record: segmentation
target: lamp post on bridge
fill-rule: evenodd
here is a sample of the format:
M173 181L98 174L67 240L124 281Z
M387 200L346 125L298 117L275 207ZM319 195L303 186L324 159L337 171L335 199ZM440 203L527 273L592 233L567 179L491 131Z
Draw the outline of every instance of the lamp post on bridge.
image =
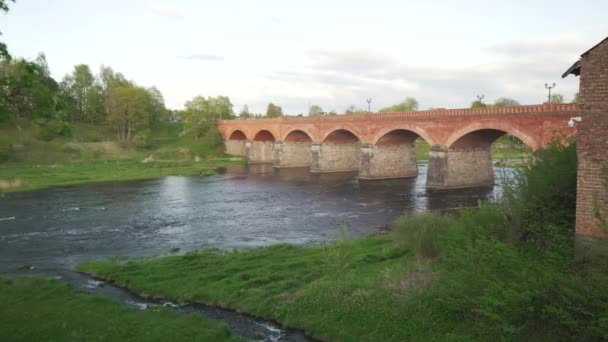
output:
M545 83L545 88L548 89L548 99L547 103L551 103L551 90L556 87L556 83L552 83L552 85Z
M371 104L372 100L373 99L369 98L367 99L366 100L367 104L368 102L368 112L371 112Z

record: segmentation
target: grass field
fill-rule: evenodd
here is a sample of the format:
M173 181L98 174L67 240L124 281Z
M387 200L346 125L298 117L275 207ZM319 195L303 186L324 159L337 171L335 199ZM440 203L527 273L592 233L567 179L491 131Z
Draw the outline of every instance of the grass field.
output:
M60 281L40 278L21 278L10 280L0 278L0 340L5 341L176 341L237 341L230 333L225 325L207 320L198 315L184 315L171 312L161 307L143 311L99 297L93 296L80 291Z

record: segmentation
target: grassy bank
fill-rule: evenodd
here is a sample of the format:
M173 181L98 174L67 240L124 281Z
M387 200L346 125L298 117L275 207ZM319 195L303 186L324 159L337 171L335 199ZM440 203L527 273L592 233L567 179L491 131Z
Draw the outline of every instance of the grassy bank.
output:
M587 265L574 265L556 253L535 253L491 237L490 230L500 223L501 215L494 209L487 208L475 213L471 212L462 220L454 222L451 218L428 214L405 217L398 221L396 230L390 235L374 236L320 246L301 246L281 245L265 248L224 253L210 251L128 263L90 262L78 266L80 270L114 281L140 294L164 297L186 302L202 302L226 307L277 320L289 326L300 328L323 340L350 341L400 341L489 340L499 336L509 339L539 340L586 339L606 338L608 294L603 290L607 280L606 267L592 268ZM472 245L470 239L478 234Z
M9 280L0 278L0 341L44 341L93 340L116 341L122 340L137 341L236 341L224 325L206 320L198 315L183 315L170 312L163 308L142 311L99 297L93 296L77 290L66 284L55 280L28 278Z
M374 235L355 240L347 239L326 245L306 246L281 245L233 252L207 251L157 259L122 262L92 261L79 265L78 269L115 282L143 295L164 297L187 302L202 302L232 308L279 321L325 340L348 341L370 341L519 340L555 341L562 340L608 340L608 292L604 289L608 281L608 259L599 257L592 262L574 260L574 211L576 200L576 146L556 146L538 152L534 161L518 171L514 182L503 187L504 195L499 202L472 210L463 210L457 218L428 213L410 214L399 218L389 235Z
M159 124L152 130L149 144L143 147L138 147L131 144L122 144L115 142L113 133L105 126L79 123L71 125L72 134L68 136L57 136L48 141L40 140L40 133L44 126L28 121L22 121L18 129L13 125L6 124L0 125L0 134L10 148L10 159L0 164L0 192L26 191L54 186L70 185L94 182L142 179L160 177L171 175L204 175L212 173L215 168L230 164L244 163L242 158L227 156L222 153L220 146L213 146L202 141L195 141L191 136L180 137L181 125L176 123ZM152 161L145 163L141 161L152 155Z
M213 158L199 162L187 161L157 162L143 163L138 160L114 160L94 161L83 163L51 164L22 164L18 163L0 164L0 192L26 191L54 186L71 185L95 182L143 179L162 177L172 175L207 175L213 173L216 168L221 166L244 162L239 158L225 157L227 158Z

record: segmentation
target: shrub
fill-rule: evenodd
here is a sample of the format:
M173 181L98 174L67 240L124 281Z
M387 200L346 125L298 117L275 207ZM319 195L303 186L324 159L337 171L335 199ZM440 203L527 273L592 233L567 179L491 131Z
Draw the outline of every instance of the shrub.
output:
M15 158L15 151L13 146L8 139L9 138L4 137L0 137L0 163L3 162L9 161Z
M46 122L38 121L37 123L41 126L36 135L36 139L43 141L50 141L59 136L68 138L72 136L72 130L71 126L67 123L62 121L52 121Z
M565 145L560 142L554 142L545 149L537 151L526 167L517 171L514 177L508 180L503 186L504 192L501 203L507 217L507 223L513 228L513 235L518 235L521 241L537 243L541 246L548 247L560 241L564 242L572 239L574 235L574 229L576 205L576 181L577 169L576 146L574 142Z
M432 213L411 213L399 217L394 224L393 237L399 246L411 250L414 255L419 258L437 258L441 253L441 247L447 235L449 229L454 220L451 217Z
M133 141L134 145L138 148L145 148L150 147L151 143L151 132L148 128L144 130L140 131L133 137Z

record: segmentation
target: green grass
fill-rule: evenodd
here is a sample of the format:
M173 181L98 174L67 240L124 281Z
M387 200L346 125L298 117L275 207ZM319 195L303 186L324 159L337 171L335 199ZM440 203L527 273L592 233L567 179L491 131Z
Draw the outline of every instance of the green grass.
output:
M464 339L477 338L476 332L469 329L472 322L463 322L436 315L425 309L425 301L418 295L422 289L427 288L436 275L427 264L415 262L408 250L399 247L390 236L377 235L360 239L319 246L305 246L280 245L243 251L227 252L209 251L120 264L100 261L79 264L78 269L115 282L143 295L157 295L185 302L199 302L236 309L263 317L275 319L289 326L303 329L313 336L328 340L353 341L387 341L422 340L427 341L458 337Z
M213 173L216 168L230 164L243 163L243 159L227 157L210 159L199 162L186 161L142 163L136 160L115 160L95 161L83 163L49 164L34 164L14 163L0 164L0 182L15 183L19 186L7 186L3 189L0 183L0 192L26 191L54 186L61 186L97 182L155 178L173 175L208 175Z
M22 278L10 280L0 278L0 341L90 341L94 340L109 341L236 341L224 324L207 320L199 315L184 315L171 312L161 307L142 311L112 301L108 299L90 295L80 291L60 281L40 278Z

